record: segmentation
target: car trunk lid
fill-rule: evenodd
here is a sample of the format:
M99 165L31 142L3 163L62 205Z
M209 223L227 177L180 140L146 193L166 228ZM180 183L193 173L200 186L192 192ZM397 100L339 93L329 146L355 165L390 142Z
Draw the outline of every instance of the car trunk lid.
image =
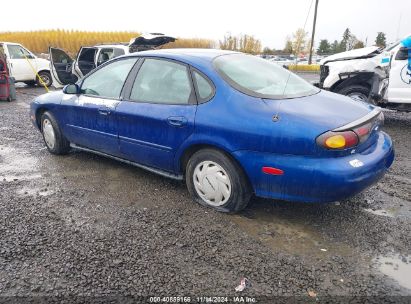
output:
M312 138L313 145L317 137L326 132L330 131L353 130L377 119L380 111L378 107L340 95L322 90L318 93L313 95L300 98L296 98L279 100L266 100L266 105L272 108L273 118L273 123L290 124L290 129L296 128L290 123L298 121L298 130L303 129L308 138ZM371 125L369 140L360 142L363 148L372 144L375 137L370 133L375 133L376 129L374 124Z
M175 42L176 38L159 33L151 33L149 34L145 34L132 39L131 40L129 44L129 47L130 53L135 52L154 49L171 42Z

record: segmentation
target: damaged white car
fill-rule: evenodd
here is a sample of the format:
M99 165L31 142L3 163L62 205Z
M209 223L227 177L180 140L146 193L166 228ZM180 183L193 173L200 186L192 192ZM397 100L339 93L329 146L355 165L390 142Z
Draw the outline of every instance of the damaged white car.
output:
M113 58L130 53L154 49L164 45L170 42L174 42L177 38L158 33L147 34L142 35L133 39L128 43L101 44L90 47L81 47L75 60L70 57L64 50L52 47L49 48L51 76L53 80L53 86L57 88L61 88L65 85L74 83L79 79L86 75L100 65L105 62Z
M321 70L319 87L337 93L343 94L359 100L379 105L379 106L404 110L411 110L411 83L407 77L410 78L409 62L411 61L409 54L410 46L405 42L411 38L410 35L404 39L384 49L373 46L340 53L327 57L320 62L320 70Z

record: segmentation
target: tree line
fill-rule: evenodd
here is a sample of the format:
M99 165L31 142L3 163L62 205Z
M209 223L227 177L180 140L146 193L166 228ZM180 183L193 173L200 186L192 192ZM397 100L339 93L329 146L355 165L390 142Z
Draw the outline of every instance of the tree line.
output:
M281 54L305 55L310 52L311 41L308 37L308 33L301 28L292 34L286 37L285 45L283 49L278 50L267 48L263 48L263 53L269 55L281 55ZM341 52L365 47L365 43L359 39L347 28L344 32L340 41L336 40L331 42L327 39L321 39L317 48L316 51L318 55L327 55ZM386 35L382 32L378 32L376 39L374 44L380 47L386 47Z
M49 46L61 48L71 54L76 54L81 46L91 46L102 43L114 43L127 42L141 34L138 32L118 31L112 32L81 31L73 30L58 30L49 30L22 32L0 32L0 41L5 41L21 43L29 49L36 53L47 53ZM295 55L308 54L311 42L306 31L301 28L291 35L287 36L284 48L280 50L271 49L267 47L262 49L261 41L253 36L248 34L233 35L229 33L225 35L222 40L216 41L210 39L194 38L178 38L175 42L165 45L164 48L212 48L219 47L220 49L238 51L253 54L293 54ZM327 55L353 49L364 47L364 42L360 40L347 28L344 32L341 41L330 42L326 39L321 39L317 50L317 54L322 55ZM384 32L379 32L375 40L375 44L382 47L386 46L386 36Z
M356 38L356 36L352 34L348 27L344 32L341 41L334 40L331 44L327 39L321 39L317 51L318 54L323 55L333 53L337 53L341 52L365 47L365 43L362 41ZM381 47L386 47L386 36L384 32L378 32L374 42L374 45Z

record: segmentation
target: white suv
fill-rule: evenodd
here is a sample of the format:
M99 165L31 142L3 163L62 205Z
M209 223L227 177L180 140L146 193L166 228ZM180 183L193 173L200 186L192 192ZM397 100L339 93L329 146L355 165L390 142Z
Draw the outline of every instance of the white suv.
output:
M0 42L0 51L6 55L6 60L10 76L14 77L16 82L23 82L29 85L33 85L36 83L40 85L41 84L38 78L36 72L41 77L44 83L48 86L52 85L52 80L50 72L50 63L48 60L36 57L35 55L20 44L16 43L8 42Z

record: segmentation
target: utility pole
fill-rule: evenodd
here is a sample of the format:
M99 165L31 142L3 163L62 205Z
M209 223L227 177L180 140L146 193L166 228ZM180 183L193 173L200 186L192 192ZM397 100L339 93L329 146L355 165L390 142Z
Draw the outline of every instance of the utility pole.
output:
M314 17L313 24L312 35L310 45L310 50L308 64L310 65L312 62L312 55L314 42L315 32L316 25L317 13L318 4L319 0L316 0L315 7Z

